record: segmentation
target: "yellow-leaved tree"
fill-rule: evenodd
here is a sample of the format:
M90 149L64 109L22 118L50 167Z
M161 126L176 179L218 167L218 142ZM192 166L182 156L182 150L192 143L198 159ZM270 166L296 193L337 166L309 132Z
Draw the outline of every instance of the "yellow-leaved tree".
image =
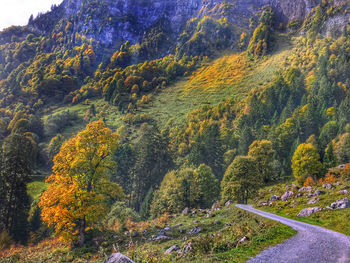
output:
M108 180L108 170L115 168L116 164L111 158L118 146L118 135L105 126L104 122L100 120L89 124L85 129L63 144L59 152L54 158L53 173L46 181L49 185L47 191L43 193L40 199L39 205L42 211L42 218L49 226L54 228L56 233L62 237L67 241L71 241L75 245L83 245L85 241L86 231L94 227L108 212L108 202L112 200L116 201L124 197L121 186Z

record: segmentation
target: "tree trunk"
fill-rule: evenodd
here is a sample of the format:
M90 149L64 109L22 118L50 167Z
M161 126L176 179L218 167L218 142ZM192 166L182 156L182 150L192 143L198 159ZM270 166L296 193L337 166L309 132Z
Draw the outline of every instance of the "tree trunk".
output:
M83 220L82 219L80 223L79 232L80 238L78 243L79 247L83 246L85 242L85 227L86 223L85 216Z

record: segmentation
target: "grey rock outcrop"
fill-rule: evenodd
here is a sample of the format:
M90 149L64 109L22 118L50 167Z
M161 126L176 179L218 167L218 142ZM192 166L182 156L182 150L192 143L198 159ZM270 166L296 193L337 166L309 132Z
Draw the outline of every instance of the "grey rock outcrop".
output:
M285 192L281 197L282 202L283 201L287 201L289 199L293 197L294 193L291 191L287 191L289 192Z
M320 207L315 207L311 208L306 208L300 211L297 216L300 217L306 217L311 215L322 210L322 208Z
M120 253L115 253L111 255L104 263L136 263L133 261L129 258Z
M343 209L350 208L350 202L348 198L344 198L342 199L335 201L337 202L332 203L330 207L333 209Z
M164 254L166 255L176 251L180 250L180 247L178 245L174 245L172 246L168 249L166 250Z

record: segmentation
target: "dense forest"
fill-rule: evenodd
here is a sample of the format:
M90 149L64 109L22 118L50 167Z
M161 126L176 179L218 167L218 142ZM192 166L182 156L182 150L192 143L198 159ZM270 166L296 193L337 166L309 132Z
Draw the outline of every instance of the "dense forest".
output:
M258 8L256 13L244 22L249 26L235 24L229 18L234 7L231 1L223 1L203 15L193 17L184 23L179 34L175 34L167 19L159 19L143 32L133 16L123 18L104 13L106 1L85 1L82 10L68 18L63 17L65 5L53 6L50 12L30 19L27 27L11 27L0 32L0 206L0 249L37 244L55 236L61 237L63 243L79 253L95 253L93 245L97 237L120 235L126 231L143 230L187 209L209 209L217 201L223 204L229 201L245 203L257 196L260 189L279 183L293 182L300 187L325 182L331 177L349 181L349 173L331 174L328 169L350 162L350 26L346 25L330 30L325 26L330 19L348 15L349 5L346 1L340 5L323 0L302 20L280 21L278 11L268 6ZM217 103L190 103L187 109L180 97L173 104L157 103L158 98L174 90L184 82L200 77L214 83L216 76L206 69L210 68L218 58L227 58L233 54L240 56L240 61L247 64L244 69L233 66L228 73L234 76L243 76L250 70L259 69L271 58L277 58L283 50L289 50L268 81L257 80L238 93L220 96L223 85L209 91L202 87L201 95L190 91L192 98L210 93L220 97ZM108 45L94 35L120 23L126 20L144 35L139 39L132 39ZM173 112L182 111L186 109L182 119L171 118ZM164 109L172 113L164 117L159 112ZM238 87L241 79L230 86ZM145 257L144 262L154 262ZM97 26L96 17L101 18Z

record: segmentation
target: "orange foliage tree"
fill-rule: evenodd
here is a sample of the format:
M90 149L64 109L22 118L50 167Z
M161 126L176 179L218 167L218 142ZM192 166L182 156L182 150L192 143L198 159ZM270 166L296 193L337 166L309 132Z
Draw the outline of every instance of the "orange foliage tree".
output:
M117 164L110 159L118 146L118 135L105 126L104 122L100 120L87 125L86 129L82 131L65 143L64 143L59 152L54 159L53 173L46 181L49 185L47 191L41 196L39 205L42 210L42 219L51 227L55 228L56 233L62 236L65 240L73 242L73 244L81 246L85 241L85 232L96 225L108 211L108 201L113 200L117 200L123 198L123 192L121 186L115 183L108 181L108 170L113 168Z

